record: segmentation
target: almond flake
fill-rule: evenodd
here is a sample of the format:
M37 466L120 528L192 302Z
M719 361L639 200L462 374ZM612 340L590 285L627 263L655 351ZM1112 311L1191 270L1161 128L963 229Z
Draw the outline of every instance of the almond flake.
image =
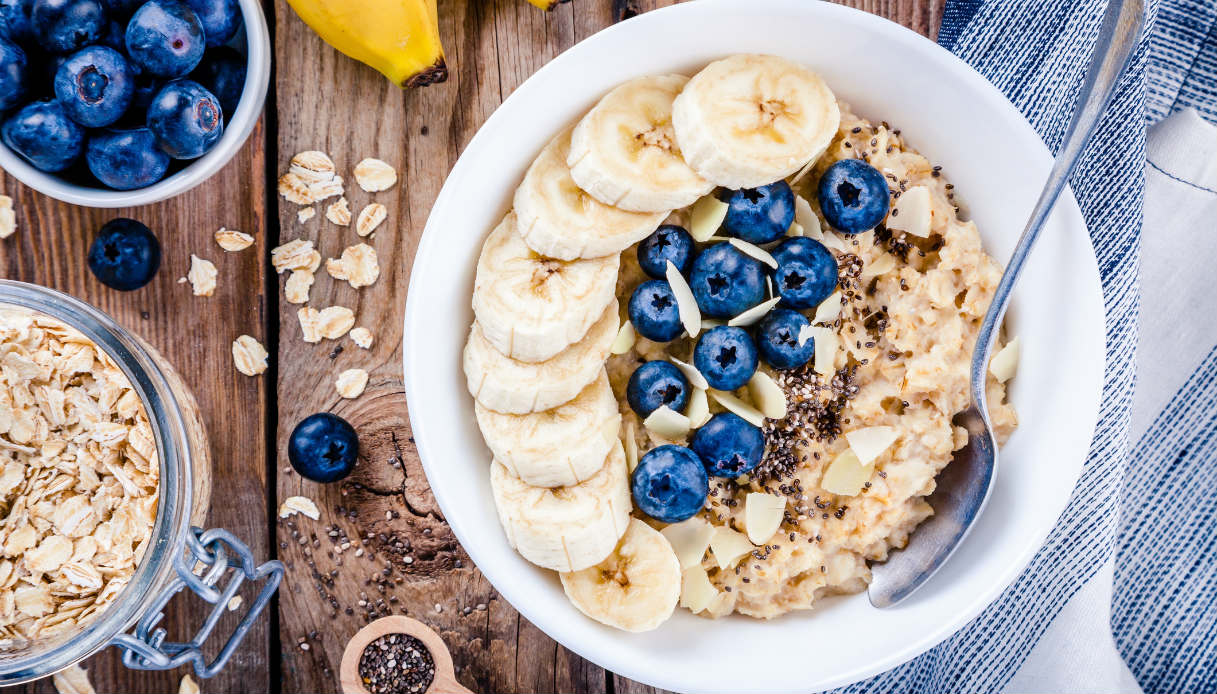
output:
M354 173L358 185L367 192L380 192L392 187L397 181L397 174L393 167L381 160L373 158L365 158L356 165Z
M319 343L322 337L320 327L320 313L317 309L305 306L298 310L297 315L302 330L303 340L307 343Z
M314 282L314 273L306 269L301 269L292 271L285 284L285 297L288 302L294 304L305 304L309 299L309 291Z
M726 526L717 526L710 541L710 550L714 554L716 562L721 571L730 568L742 557L753 551L755 548L745 535Z
M745 528L749 539L753 544L761 545L767 542L778 529L782 521L786 505L786 497L760 492L749 492L745 498Z
M243 604L243 600L242 596L238 595L234 595L227 603L227 609L230 611L236 611Z
M675 552L682 569L686 569L700 564L709 546L714 533L714 527L703 518L696 516L663 528L660 532L669 542Z
M690 396L689 403L686 408L686 415L689 419L691 428L700 428L710 421L711 415L708 403L707 390L695 387Z
M702 319L698 305L692 291L687 282L676 266L669 259L666 266L666 278L674 294L677 304L678 314L684 327L690 338L696 337L701 329Z
M356 289L374 284L378 278L380 272L376 250L369 245L360 243L346 248L339 259L327 261L327 272L337 279L345 280L349 282L352 288Z
M231 230L221 227L214 235L215 241L224 251L231 252L235 252L243 250L250 247L253 243L254 239L251 235L235 230Z
M354 343L358 346L364 349L371 349L373 342L373 336L370 330L362 326L354 328L350 331L349 335Z
M281 196L288 201L300 205L311 205L317 201L307 183L294 173L289 172L282 175L278 181L278 191Z
M643 424L648 430L664 439L671 440L678 440L687 435L691 427L689 418L684 415L673 410L664 404L655 410L644 420Z
M709 396L719 403L722 407L746 420L755 426L764 427L765 417L761 411L729 393L712 389L708 391Z
M361 210L356 221L356 230L359 236L365 237L372 233L387 217L387 209L383 204L377 203L371 203Z
M894 427L886 426L870 426L844 433L845 438L856 455L861 464L866 465L871 463L884 452L900 437Z
M354 326L355 318L352 309L340 306L333 306L321 310L319 316L319 329L322 336L331 339L337 339L342 337Z
M705 571L699 564L683 571L680 592L680 605L695 613L700 612L708 607L718 596L718 591L710 581Z
M214 264L191 253L191 265L187 277L192 287L193 295L207 297L212 296L217 285L216 281L218 272Z
M298 210L297 215L298 223L302 224L312 219L316 215L316 211L315 207L306 207Z
M16 223L12 197L5 195L0 195L0 239L8 238L14 234L16 230Z
M769 375L758 369L748 383L748 391L752 400L767 419L784 419L787 414L787 402L785 393Z
M254 376L264 373L267 367L268 353L261 343L251 336L247 335L240 335L232 344L232 354L235 366L240 373L249 376Z
M1016 374L1020 352L1019 337L1015 337L992 357L989 368L990 372L1000 382L1004 383L1008 381Z
M307 185L327 181L334 177L336 170L335 164L329 156L323 152L311 150L298 153L290 160L289 172L293 174Z
M315 251L313 242L309 240L297 239L272 249L271 256L272 264L277 273L281 274L285 271L310 268L314 261L320 265L320 254ZM315 271L315 267L310 270Z
M626 419L621 433L628 471L632 473L637 466L639 459L639 453L637 441L635 437L636 429L633 419Z
M691 216L689 230L692 237L699 242L704 242L716 233L724 220L729 206L712 194L702 197L693 204L690 212Z
M708 389L709 385L703 374L693 365L682 361L673 357L669 357L669 361L673 363L681 372L694 388L703 389Z
M729 320L727 325L732 326L750 326L758 322L774 308L780 301L782 297L774 297L745 311Z
M335 384L336 390L341 397L348 399L353 399L359 397L364 391L369 380L369 376L368 372L362 369L348 369L340 374L337 378Z
M885 224L890 229L896 231L902 231L912 235L924 238L930 236L933 211L929 189L924 186L915 186L905 191L894 203Z
M854 496L860 493L865 483L870 477L874 469L873 465L864 465L860 460L852 448L847 448L834 458L825 470L820 483L820 487L829 493L841 496Z
M352 216L347 199L344 197L328 206L326 210L326 218L332 223L339 226L348 226L351 222Z
M286 518L298 513L307 517L313 520L318 520L320 515L316 504L311 500L302 496L291 496L284 500L278 510L278 516L281 518Z
M627 320L621 325L616 338L610 347L610 353L617 355L628 353L633 347L636 341L636 334L631 321Z
M772 255L763 249L753 244L737 238L731 238L727 240L731 245L742 253L749 256L758 261L770 266L772 268L777 269L778 263Z

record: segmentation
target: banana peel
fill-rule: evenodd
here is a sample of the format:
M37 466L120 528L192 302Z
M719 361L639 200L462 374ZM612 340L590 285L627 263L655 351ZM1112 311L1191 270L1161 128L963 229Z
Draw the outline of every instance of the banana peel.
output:
M324 40L337 50L376 69L400 87L418 87L446 81L448 75L439 34L436 0L288 0L289 4L302 20Z

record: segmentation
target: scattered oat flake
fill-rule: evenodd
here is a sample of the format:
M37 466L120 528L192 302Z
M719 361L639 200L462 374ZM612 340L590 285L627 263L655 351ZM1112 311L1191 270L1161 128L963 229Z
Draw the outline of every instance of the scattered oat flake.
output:
M320 260L320 254L315 251L313 242L309 240L297 239L272 249L271 256L272 264L278 274L288 270L295 270L308 268L314 263L314 257L319 266ZM311 271L315 271L314 267Z
M191 265L187 277L192 287L193 295L208 297L212 296L217 285L216 281L218 274L216 265L191 253Z
M356 221L356 230L359 236L365 237L372 233L387 217L387 209L383 204L377 203L371 203L361 210Z
M201 694L201 690L199 684L188 674L184 674L180 682L178 690L178 694ZM239 596L234 596L234 599L240 599Z
M303 339L306 343L315 343L320 342L322 335L320 328L320 313L317 309L305 306L298 310L297 315L301 327Z
M263 373L267 368L268 353L261 343L251 336L247 335L241 335L232 343L232 354L235 365L238 371L247 376L255 376Z
M355 320L354 313L351 309L340 306L333 306L321 310L319 316L319 328L321 335L329 339L338 339L347 333L354 325Z
M235 252L243 250L251 246L254 240L250 234L228 229L221 227L214 235L215 241L224 251L231 252Z
M295 304L303 304L308 302L310 289L314 282L314 273L307 269L293 270L285 283L285 295L287 302Z
M243 600L242 596L238 595L234 595L227 603L227 609L230 611L236 611L243 604Z
M362 369L348 369L340 374L335 383L338 394L342 397L348 399L358 398L364 391L368 382L369 376L368 372Z
M348 281L352 288L356 289L374 284L379 277L379 269L377 253L374 248L366 244L361 243L349 247L345 249L338 260L327 261L327 272L337 279Z
M88 677L86 670L78 665L73 665L54 674L52 678L55 689L60 694L97 694Z
M315 207L306 207L298 210L297 215L298 223L302 224L312 219L316 215L316 211Z
M370 330L365 327L360 326L351 330L349 334L353 342L360 347L364 349L370 349L373 343L373 336Z
M343 195L345 191L343 183L344 181L341 176L335 176L330 179L313 183L308 186L309 195L314 202L320 202L331 197Z
M307 185L331 180L334 176L336 171L335 165L331 158L323 152L314 150L299 152L290 160L289 172L295 175Z
M16 232L16 223L12 197L5 195L0 195L0 239L8 238Z
M281 176L278 181L278 191L281 196L288 201L300 205L311 205L317 201L308 184L296 174L289 171Z
M380 192L392 187L397 181L397 174L393 167L381 160L374 158L365 158L356 165L354 173L358 185L367 192Z
M344 196L328 206L326 210L326 218L335 225L342 226L348 226L351 222L352 216L348 201Z
M285 518L298 513L314 520L318 520L320 515L317 507L313 501L303 496L294 496L286 498L279 508L278 512L279 518Z
M339 259L330 258L326 260L326 271L334 278L340 280L347 280L348 278L346 267L344 263Z

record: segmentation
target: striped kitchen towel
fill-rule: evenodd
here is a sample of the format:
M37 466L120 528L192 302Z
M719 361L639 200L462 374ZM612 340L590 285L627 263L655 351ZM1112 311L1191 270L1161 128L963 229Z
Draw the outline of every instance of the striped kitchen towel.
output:
M1217 692L1217 295L1212 278L1217 262L1217 131L1199 116L1217 121L1217 4L1212 0L1147 0L1147 28L1133 62L1071 182L1090 231L1101 274L1106 312L1106 372L1102 407L1089 457L1069 504L1047 542L1020 577L991 606L956 635L907 664L842 690L852 692ZM1020 109L1054 152L1062 140L1107 4L1101 0L948 0L938 40L992 81ZM1147 159L1146 127L1170 117L1150 130Z

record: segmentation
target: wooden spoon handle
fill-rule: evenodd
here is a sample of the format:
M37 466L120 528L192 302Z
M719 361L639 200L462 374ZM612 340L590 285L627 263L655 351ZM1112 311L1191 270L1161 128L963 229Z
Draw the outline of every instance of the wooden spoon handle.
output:
M454 673L442 672L437 669L432 685L428 689L428 694L472 694L472 690L469 689L460 684L455 678Z

